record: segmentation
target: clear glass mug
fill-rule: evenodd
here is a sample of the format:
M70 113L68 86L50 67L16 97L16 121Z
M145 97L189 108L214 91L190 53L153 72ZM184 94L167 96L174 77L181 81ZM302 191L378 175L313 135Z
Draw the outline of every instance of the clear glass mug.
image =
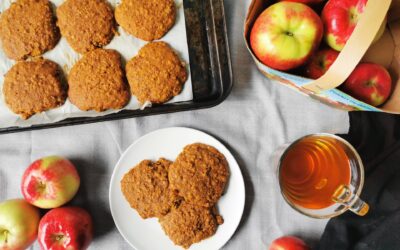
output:
M345 140L335 135L322 133L305 136L299 139L279 151L282 153L278 161L277 174L279 182L281 193L286 201L292 208L305 215L310 217L322 219L335 217L349 210L358 215L363 216L367 214L369 210L369 205L359 198L364 184L364 168L360 157L354 147ZM304 206L295 201L291 193L287 191L287 181L282 177L288 175L284 172L287 165L285 165L290 156L294 164L296 164L296 159L291 156L296 153L298 158L303 152L298 150L304 149L304 154L310 154L311 164L313 171L320 172L318 164L321 160L311 159L327 148L340 152L348 159L349 175L349 182L336 186L331 197L327 197L333 201L329 206L321 208L311 208L308 206ZM320 188L321 184L326 185L330 181L328 176L316 185L316 189ZM302 176L303 173L294 171L293 177ZM326 157L335 160L332 157L333 153L329 153ZM335 166L324 167L329 170L334 170ZM301 196L301 191L297 190L296 195ZM312 179L311 174L305 178ZM308 147L302 147L307 142ZM303 181L301 184L307 183ZM301 188L303 186L297 185Z

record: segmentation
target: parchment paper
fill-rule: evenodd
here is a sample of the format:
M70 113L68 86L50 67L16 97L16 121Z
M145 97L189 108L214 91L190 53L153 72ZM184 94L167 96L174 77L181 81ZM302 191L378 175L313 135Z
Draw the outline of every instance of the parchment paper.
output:
M67 100L63 106L36 115L27 120L23 120L17 115L10 111L4 101L3 91L1 91L0 104L0 128L16 126L24 127L39 124L46 124L55 122L74 117L95 117L117 112L120 110L110 110L100 113L93 111L86 112L81 111ZM170 102L179 102L193 100L192 83L190 75L188 46L186 35L186 27L183 6L183 0L175 0L177 8L177 17L175 26L161 40L170 44L177 52L181 59L187 63L188 79L181 94L172 99ZM128 34L120 27L118 27L118 33L111 42L105 48L117 50L126 62L136 55L140 48L147 43ZM59 64L63 69L66 76L72 67L82 56L74 51L69 45L65 38L61 38L56 47L43 55L44 58L49 59ZM2 86L4 81L4 76L7 72L15 63L15 61L8 59L5 55L2 49L0 49L0 89L2 90ZM133 110L141 108L136 98L133 95L130 102L124 109ZM13 0L0 0L0 13L9 7ZM51 0L55 8L63 3L65 0ZM115 8L122 0L107 0Z

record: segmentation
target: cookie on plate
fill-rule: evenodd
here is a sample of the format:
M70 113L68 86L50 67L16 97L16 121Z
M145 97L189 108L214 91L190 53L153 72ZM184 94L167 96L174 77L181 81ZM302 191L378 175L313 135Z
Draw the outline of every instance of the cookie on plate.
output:
M56 26L51 4L48 0L16 0L0 17L0 39L5 53L10 59L19 60L25 59L31 56L33 57L38 56L49 50L53 49L58 42L60 37L59 32Z
M108 44L114 36L115 32L115 22L112 8L106 0L66 0L57 10L57 15L58 19L57 23L63 35L74 50L82 54L95 49L100 48Z
M144 219L154 217L160 217L167 214L178 199L169 188L168 173L168 169L171 163L171 162L162 158L155 162L149 160L145 160L141 162L127 173L126 173L121 181L121 191L132 208L136 209L140 216Z
M175 244L184 247L185 249L189 248L193 244L199 242L214 235L217 229L218 225L223 223L222 218L218 215L216 216L211 208L207 208L182 202L182 204L177 208L173 208L170 213L160 218L159 221L164 231Z
M41 59L37 61L29 61L19 62L15 65L6 73L4 81L3 90L6 104L13 112L20 115L23 119L27 119L33 115L63 105L66 98L66 88L63 82L62 71L56 63L48 60Z
M126 32L142 40L149 41L157 40L164 36L174 25L176 17L176 9L174 0L145 0L147 1L139 0L122 0L122 3L116 7L115 14L116 21Z
M186 202L201 206L210 207L214 206L223 193L229 176L228 164L223 154L213 147L199 143L195 143L185 147L171 166L169 172L169 179L171 188L177 191L179 195L184 198Z
M132 93L137 98L140 103L144 103L148 101L152 103L159 104L167 102L182 91L183 85L187 79L187 73L184 65L176 54L166 42L152 42L141 48L138 54L127 63L126 68L128 81L130 85Z
M124 72L122 67L120 54L116 50L96 49L85 54L72 68L69 74L68 81L69 89L68 94L70 101L80 109L84 111L93 110L100 112L110 109L120 109L127 105L131 96L129 92L129 88L125 80Z

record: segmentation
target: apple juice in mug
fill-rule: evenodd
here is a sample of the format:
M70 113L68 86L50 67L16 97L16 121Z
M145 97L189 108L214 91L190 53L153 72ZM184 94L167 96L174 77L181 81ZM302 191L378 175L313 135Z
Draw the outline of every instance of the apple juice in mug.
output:
M301 212L312 217L323 218L333 217L340 214L349 209L360 215L364 215L368 212L369 206L361 201L358 196L362 188L364 177L362 163L359 156L355 150L348 142L334 135L322 134L317 134L304 137L291 144L285 151L280 160L278 174L281 191L285 199L292 207Z

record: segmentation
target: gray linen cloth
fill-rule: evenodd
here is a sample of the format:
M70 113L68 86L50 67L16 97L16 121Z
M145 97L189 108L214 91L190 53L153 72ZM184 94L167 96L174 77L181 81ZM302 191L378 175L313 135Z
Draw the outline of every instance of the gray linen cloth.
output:
M333 109L292 91L286 87L266 79L258 72L244 44L242 36L244 19L250 0L226 0L225 5L229 32L235 84L233 91L226 101L214 108L210 109L110 122L5 135L0 135L0 201L13 198L21 197L20 182L23 171L34 159L49 155L62 155L72 160L78 167L82 180L82 186L74 203L86 207L93 216L95 223L95 238L89 249L130 249L116 229L110 214L108 200L108 187L113 168L124 150L135 140L147 133L157 129L174 126L186 126L202 130L218 138L232 150L242 170L246 185L246 205L241 224L232 238L223 249L244 250L266 249L274 238L288 234L294 234L305 238L312 244L318 239L327 221L307 218L294 211L285 203L280 194L275 174L273 154L282 145L304 135L317 132L344 133L348 131L349 122L347 113ZM32 249L40 249L36 242Z

